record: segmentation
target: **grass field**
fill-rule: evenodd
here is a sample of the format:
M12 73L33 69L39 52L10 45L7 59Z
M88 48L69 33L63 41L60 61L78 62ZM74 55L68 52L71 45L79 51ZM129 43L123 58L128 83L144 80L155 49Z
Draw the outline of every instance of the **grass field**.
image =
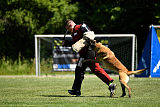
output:
M121 92L120 83L119 85L118 77L112 77L115 79L115 83L119 86L117 86L116 94L114 98L110 98L109 95L108 86L104 84L101 80L96 77L92 75L87 74L83 82L82 89L82 96L80 97L76 97L72 96L67 93L67 90L72 88L71 87L75 76L71 75L61 75L49 77L13 77L0 77L0 106L21 106L19 107L26 106L40 106L45 107L49 106L54 107L160 107L160 78L135 78L131 77L130 80L129 85L131 86L132 90L132 98L128 98L128 96L124 97L125 98L120 98Z

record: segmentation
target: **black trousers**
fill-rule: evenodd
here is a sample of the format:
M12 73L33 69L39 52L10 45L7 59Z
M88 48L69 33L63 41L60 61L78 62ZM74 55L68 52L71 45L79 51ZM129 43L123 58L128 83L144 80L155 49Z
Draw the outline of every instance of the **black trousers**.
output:
M77 65L75 71L75 78L72 88L73 90L77 90L80 91L81 89L81 85L84 78L85 71L88 66L88 64L91 64L89 62L83 63L82 62L87 59L93 59L94 61L95 57L95 53L92 49L88 48L87 52L85 54L81 55L77 63Z

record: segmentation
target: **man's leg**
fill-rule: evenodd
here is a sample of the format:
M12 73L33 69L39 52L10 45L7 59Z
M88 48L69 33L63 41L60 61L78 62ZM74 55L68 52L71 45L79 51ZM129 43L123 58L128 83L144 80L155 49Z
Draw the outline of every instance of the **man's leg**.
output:
M92 62L89 66L92 72L98 77L105 83L109 86L110 83L114 81L113 80L104 70L105 69L102 69L99 65L99 63L96 63Z
M80 90L81 89L81 85L84 78L84 72L82 68L80 67L76 67L75 74L75 79L73 84L72 89L76 90Z
M68 92L72 95L80 96L81 94L81 90L80 92L81 88L81 85L84 78L84 72L87 66L83 65L82 62L84 58L79 58L79 60L76 67L75 72L75 78L72 88L72 90L68 90Z
M114 81L104 70L104 69L101 68L99 64L100 63L97 63L91 62L89 65L90 68L94 74L98 77L105 83L109 86L110 94L111 97L116 93L114 92L116 87L116 84L112 84L113 80Z

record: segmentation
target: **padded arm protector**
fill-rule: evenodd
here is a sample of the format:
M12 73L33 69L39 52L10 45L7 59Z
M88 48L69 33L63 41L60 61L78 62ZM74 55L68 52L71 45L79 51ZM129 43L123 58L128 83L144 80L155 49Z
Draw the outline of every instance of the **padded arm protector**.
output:
M89 45L87 41L86 42L86 38L90 38L90 39L94 40L95 36L94 32L92 31L88 31L90 32L86 32L83 34L83 38L78 41L74 44L73 43L72 47L75 52L78 52L83 48Z

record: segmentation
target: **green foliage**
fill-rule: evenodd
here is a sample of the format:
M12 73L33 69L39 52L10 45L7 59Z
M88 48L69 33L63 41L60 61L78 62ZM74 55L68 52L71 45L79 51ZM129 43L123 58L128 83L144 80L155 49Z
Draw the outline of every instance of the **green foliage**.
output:
M131 33L136 34L138 42L138 56L140 57L148 34L149 28L148 26L152 24L159 25L160 23L160 0L126 0L128 1L122 0L92 0L94 1L86 0L81 1L73 0L0 0L0 60L4 57L7 59L11 59L14 61L16 61L20 52L22 57L29 60L34 58L34 34L63 34L65 31L65 19L73 19L78 24L84 22L89 25L90 28L96 33L102 34L103 33Z
M75 16L75 12L79 9L75 6L77 5L70 5L68 4L69 0L68 1L64 0L30 0L32 1L24 0L9 0L7 5L8 7L8 8L3 17L7 19L8 20L14 21L17 26L23 26L29 29L27 30L30 31L31 31L31 35L33 36L33 34L42 34L46 32L47 29L49 33L56 33L56 29L60 28L63 24L63 21L67 18L72 18L74 19L76 15ZM54 29L49 29L49 27L51 27Z
M18 53L21 53L23 57L28 58L30 58L29 59L34 57L34 35L37 34L46 34L50 33L54 34L58 33L62 33L65 31L64 26L64 21L69 18L74 19L76 16L76 12L78 11L77 4L69 4L70 0L19 0L1 0L0 3L0 46L1 44L0 51L0 57L2 58L3 56L11 58L15 61L18 57Z
M84 21L84 22L88 24L95 33L100 34L107 34L105 33L114 34L134 34L137 36L138 50L138 54L139 58L140 58L149 30L149 26L152 24L156 25L160 25L160 16L159 12L160 8L160 1L158 0L151 1L151 0L103 0L95 0L91 2L90 0L86 0L84 1L79 1L79 6L78 17L76 17L76 22L80 23ZM71 0L75 2L77 1L75 0Z
M79 14L77 18L77 22L79 19L81 23L83 21L90 25L92 29L93 30L97 33L133 33L137 35L139 38L139 35L144 35L144 37L140 36L143 38L146 38L148 31L149 30L145 28L152 24L160 24L158 20L160 15L159 14L158 9L159 11L159 6L160 2L159 1L141 0L126 0L128 1L120 0L95 0L91 2L88 0L86 0L82 2L80 0L79 5ZM89 9L87 8L90 7ZM147 31L142 31L145 30ZM140 32L141 34L138 33ZM72 0L74 1L76 0Z
M35 65L33 61L35 60L31 60L31 62L27 61L29 60L23 60L23 62L20 58L20 56L18 60L14 61L11 59L5 59L4 56L0 62L0 75L31 75L35 74Z
M80 22L84 21L86 23L97 33L105 33L111 29L112 29L112 25L113 25L119 20L121 16L124 11L124 10L120 5L119 0L113 1L109 0L105 1L107 0L99 0L101 1L95 0L91 2L89 0L85 0L87 1L79 2L79 14L77 18L77 20L80 20ZM87 8L90 7L89 9Z
M157 20L159 25L160 23L160 11L159 13L160 5L160 1L159 1L154 4L155 9L154 7L154 14L153 12L156 22Z

